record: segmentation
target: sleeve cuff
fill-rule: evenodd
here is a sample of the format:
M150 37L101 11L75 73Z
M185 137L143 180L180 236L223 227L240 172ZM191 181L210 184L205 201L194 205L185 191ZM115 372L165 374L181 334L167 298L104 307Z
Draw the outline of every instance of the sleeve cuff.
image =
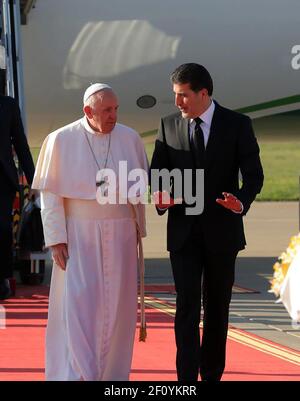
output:
M61 208L53 208L49 209L41 209L41 215L43 223L45 243L46 248L47 247L61 243L67 243L67 234L65 221L64 210Z
M63 198L60 197L50 192L46 191L41 191L41 214L43 225L45 244L46 247L52 246L61 243L67 243L67 235L65 214L63 202Z

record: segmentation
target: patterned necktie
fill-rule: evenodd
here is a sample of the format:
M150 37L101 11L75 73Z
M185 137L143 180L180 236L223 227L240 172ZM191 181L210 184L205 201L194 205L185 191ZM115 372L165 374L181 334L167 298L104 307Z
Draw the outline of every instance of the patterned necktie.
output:
M205 156L205 152L204 137L203 132L200 125L203 121L198 117L193 120L197 123L196 124L191 136L191 147L195 162L196 166L196 168L204 168Z

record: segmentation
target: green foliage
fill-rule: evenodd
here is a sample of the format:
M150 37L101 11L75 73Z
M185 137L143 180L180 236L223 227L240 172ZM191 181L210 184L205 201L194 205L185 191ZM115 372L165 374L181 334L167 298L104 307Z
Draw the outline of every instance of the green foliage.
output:
M257 199L266 201L269 200L275 201L286 200L299 200L299 186L300 164L300 141L295 142L266 142L260 144L262 165L263 164L265 178L263 190Z

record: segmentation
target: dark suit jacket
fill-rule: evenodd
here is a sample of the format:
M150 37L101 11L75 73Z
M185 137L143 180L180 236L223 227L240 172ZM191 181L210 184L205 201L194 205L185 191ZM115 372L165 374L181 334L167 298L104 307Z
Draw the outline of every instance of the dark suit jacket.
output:
M34 165L27 141L24 131L19 108L17 103L13 98L6 96L0 96L0 171L4 172L11 182L12 186L15 190L19 189L17 170L13 159L12 146L13 145L22 168L24 172L28 183L31 184L34 176Z
M180 250L189 238L193 224L201 224L204 237L205 245L211 250L233 252L243 249L246 244L242 216L246 214L251 204L263 186L263 172L259 155L259 148L252 127L251 121L248 117L225 108L215 102L215 109L212 121L209 138L205 151L204 170L204 210L200 217L185 215L185 205L176 205L168 209L167 242L168 251ZM179 113L162 118L151 164L151 170L166 168L170 170L177 168L183 172L184 169L195 169L195 162L190 147L188 127L188 119L183 119ZM229 192L235 195L243 203L244 209L242 214L236 214L216 203L216 198L223 198L222 192ZM239 189L239 169L243 178L243 184ZM162 215L162 211L157 211Z

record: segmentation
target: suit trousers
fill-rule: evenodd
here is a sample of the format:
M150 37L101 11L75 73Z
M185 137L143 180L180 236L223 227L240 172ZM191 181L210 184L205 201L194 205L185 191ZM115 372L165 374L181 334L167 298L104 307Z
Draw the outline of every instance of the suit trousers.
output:
M12 211L13 203L15 195L15 189L11 183L9 179L1 169L1 164L0 166L0 240L0 259L1 257L0 266L0 282L5 279L13 276L13 269L12 265L13 261L12 252Z
M215 250L210 249L206 246L202 224L197 220L184 247L178 251L170 252L171 263L177 295L176 300L175 333L177 350L176 363L178 380L196 381L200 373L202 380L213 381L220 381L225 365L226 342L227 336L229 308L234 280L235 262L238 251L218 252L218 243L215 244ZM201 303L203 307L203 325L202 340L200 340L200 328Z

